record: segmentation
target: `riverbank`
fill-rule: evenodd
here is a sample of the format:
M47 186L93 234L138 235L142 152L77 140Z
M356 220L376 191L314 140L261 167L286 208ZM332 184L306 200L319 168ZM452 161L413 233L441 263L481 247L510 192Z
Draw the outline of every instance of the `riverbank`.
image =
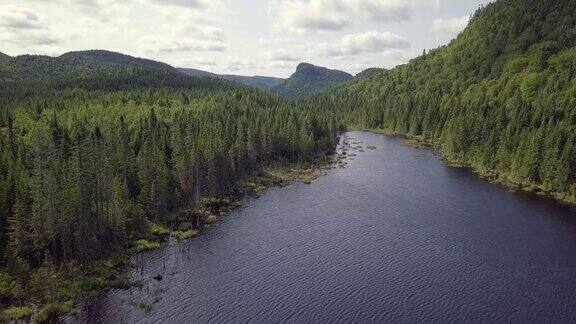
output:
M416 136L394 132L382 129L354 129L373 133L386 136L396 136L405 138L404 144L410 146L417 148L431 148L438 152L444 162L452 167L468 169L481 178L496 184L506 187L508 190L534 194L545 198L552 199L560 203L572 206L576 206L576 188L573 189L574 195L567 193L550 191L540 184L534 183L525 183L512 178L508 175L493 169L486 169L485 167L450 158L442 150L442 143L428 140L421 136Z
M323 156L312 163L300 164L289 164L277 163L266 168L258 175L242 179L224 195L200 198L191 210L181 211L168 223L162 224L147 221L146 234L138 237L124 250L105 259L83 264L73 263L64 264L57 267L47 263L37 270L30 281L31 294L23 297L19 288L10 277L0 276L0 295L9 295L22 296L19 300L2 301L15 306L7 308L0 312L0 322L15 322L19 321L38 322L49 322L63 315L76 313L75 305L80 301L89 300L103 291L111 288L122 289L140 285L143 283L130 280L125 273L125 269L131 266L131 255L158 248L169 244L173 244L196 237L204 228L214 226L232 211L242 206L241 199L246 196L258 197L261 192L272 186L282 186L295 182L309 184L334 165L335 157Z

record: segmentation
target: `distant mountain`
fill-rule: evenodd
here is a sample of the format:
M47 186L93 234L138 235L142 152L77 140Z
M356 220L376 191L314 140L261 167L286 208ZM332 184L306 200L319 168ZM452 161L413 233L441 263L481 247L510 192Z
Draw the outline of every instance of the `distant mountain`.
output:
M4 90L11 95L18 96L17 91L30 91L39 92L49 89L82 88L88 90L124 90L163 87L187 89L198 89L213 90L239 88L234 82L222 79L193 77L180 72L176 68L164 63L108 51L96 50L71 52L56 57L37 55L23 55L14 57L4 56L0 60L0 81L17 81L12 84L3 83ZM13 89L11 93L8 89Z
M306 97L334 87L347 81L351 80L353 76L345 72L325 68L306 63L302 63L298 65L295 73L288 79L278 86L272 89L272 92L289 99L298 99Z
M179 68L178 70L188 75L200 77L207 77L220 78L232 81L243 84L249 86L258 88L262 90L269 91L273 88L281 84L285 79L277 78L274 77L256 76L224 75L215 74L213 73L196 69L186 68Z
M49 78L60 77L68 75L83 75L93 73L96 71L125 69L141 69L149 71L159 71L171 73L177 73L176 69L167 64L146 59L138 58L118 53L100 50L92 50L88 51L70 52L57 57L39 55L24 55L13 57L7 57L0 61L0 80L10 81L11 80L24 80L42 78Z
M302 98L333 87L351 79L351 75L341 71L331 70L309 64L303 63L298 66L296 72L288 79L260 76L220 75L205 71L187 68L175 68L165 63L104 50L81 51L69 52L57 57L41 55L23 55L12 57L0 52L0 81L15 81L45 79L59 79L59 83L65 80L69 83L76 79L98 78L101 80L112 77L125 83L132 74L148 74L145 78L147 83L153 81L152 73L161 73L154 82L161 83L169 76L170 82L189 83L183 77L209 78L226 80L272 92L287 98ZM214 80L207 83L215 84ZM202 79L194 82L202 82Z
M379 68L369 68L359 73L354 76L354 79L359 80L357 79L362 79L374 75L388 71L387 69Z
M259 76L251 76L229 75L222 75L221 77L225 79L243 84L249 86L255 87L266 91L270 91L271 89L280 85L285 79L273 77Z
M179 71L183 73L191 76L200 77L212 77L216 78L220 76L217 74L201 70L189 68L178 68Z
M78 51L65 53L58 58L69 63L91 64L98 68L99 65L118 66L126 66L173 72L175 68L165 63L160 62L147 59L139 58L119 53L102 50L90 50L86 51Z

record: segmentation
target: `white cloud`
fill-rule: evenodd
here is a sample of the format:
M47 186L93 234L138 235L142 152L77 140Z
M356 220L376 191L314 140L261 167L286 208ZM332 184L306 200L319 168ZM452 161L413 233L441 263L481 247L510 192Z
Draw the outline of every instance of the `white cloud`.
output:
M165 42L157 40L151 42L150 45L155 49L151 52L165 53L182 52L208 51L221 52L226 50L227 48L225 43L218 41L203 40L199 40L191 38L187 38L189 39L171 40Z
M295 62L280 61L276 61L274 62L270 62L268 65L269 67L283 69L287 69L294 70L296 67L297 63Z
M27 51L34 51L44 53L53 53L56 46L65 39L70 39L73 35L65 29L61 29L57 24L52 24L51 21L37 11L29 8L11 5L0 5L0 44L2 44L4 49L18 48Z
M81 13L85 20L91 21L92 20L109 23L114 17L114 24L117 20L121 20L127 13L128 9L132 3L131 0L122 1L112 0L50 0L49 2L56 8L60 9L64 15L65 12L68 16L73 16L78 17ZM42 0L30 0L28 1L42 3Z
M453 37L466 28L470 20L470 16L464 16L460 18L444 19L435 19L432 24L432 30L436 35Z
M150 0L151 2L159 4L163 4L180 6L190 8L204 8L208 6L209 6L210 2L206 0Z
M224 64L223 68L227 71L231 71L235 72L240 71L252 70L258 67L258 65L249 60L233 57L229 57L224 60Z
M406 48L410 46L409 42L403 38L395 34L388 32L382 32L372 31L370 32L360 33L348 35L345 36L340 43L343 53L347 54L356 55L365 52L380 52L386 49L397 48Z
M278 16L278 22L277 27L283 28L292 32L301 33L312 31L336 31L341 30L362 20L367 21L387 22L396 21L404 21L409 19L411 15L411 5L409 1L403 0L311 0L307 1L279 0L270 1L272 12Z
M205 27L200 27L197 29L201 34L204 38L215 41L220 41L222 42L226 40L226 36L224 31L220 28L212 26L203 26Z
M326 43L319 45L320 52L326 56L345 56L358 55L364 53L376 53L383 52L390 49L402 49L410 47L410 43L405 39L395 34L388 32L369 31L368 32L352 34L344 36L341 40L335 43Z
M43 27L40 21L39 15L35 12L29 9L10 5L6 5L4 6L0 6L0 27L15 29L40 29Z
M293 62L301 60L288 51L280 48L280 49L273 50L265 52L264 52L262 56L267 60L269 61L282 62Z
M217 65L217 61L211 58L202 57L198 57L190 60L185 64L181 64L184 66L193 66L212 67Z
M152 30L144 36L140 36L138 43L143 52L148 53L157 57L172 57L179 56L179 58L172 62L187 62L183 57L185 55L191 56L198 52L223 52L227 50L226 37L224 31L220 28L199 20L195 14L185 12L175 16L173 9L166 11L166 16L172 15L171 19L154 26Z
M383 57L383 62L382 66L386 68L392 68L397 65L406 63L419 55L406 50L396 49L391 49L383 52L382 59Z
M309 2L283 0L274 2L273 5L279 12L280 25L294 32L302 32L312 30L340 30L350 24L350 20L343 15L343 11L339 10L339 6L335 6L338 2L327 0L312 0Z
M115 4L119 5L142 4L151 3L163 6L176 6L194 9L205 9L210 7L218 2L218 0L120 0L122 1L114 0L49 0L55 2L68 3L73 4L92 10L106 10L110 6ZM44 1L42 0L28 0L31 1Z
M398 0L367 0L361 1L352 1L354 11L375 21L385 22L396 21L405 21L410 19L412 13L412 9L408 1Z

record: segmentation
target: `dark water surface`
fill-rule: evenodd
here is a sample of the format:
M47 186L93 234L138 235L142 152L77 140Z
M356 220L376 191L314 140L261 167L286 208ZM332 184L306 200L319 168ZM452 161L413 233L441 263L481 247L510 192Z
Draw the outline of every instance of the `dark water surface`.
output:
M245 206L193 240L136 256L141 268L131 270L134 278L143 278L146 283L143 288L110 292L87 307L85 314L87 322L112 323L231 323L390 322L397 323L546 322L551 323L576 322L576 213L574 209L525 195L511 193L500 187L474 177L469 171L447 167L431 151L403 146L400 139L359 132L348 133L349 142L360 141L366 152L351 150L359 156L348 158L348 167L333 170L310 185L297 184L284 188L271 188L259 199L246 201ZM148 312L137 306L140 302L150 303L153 309ZM164 279L158 282L150 278L160 272ZM378 146L375 150L365 149L370 144Z

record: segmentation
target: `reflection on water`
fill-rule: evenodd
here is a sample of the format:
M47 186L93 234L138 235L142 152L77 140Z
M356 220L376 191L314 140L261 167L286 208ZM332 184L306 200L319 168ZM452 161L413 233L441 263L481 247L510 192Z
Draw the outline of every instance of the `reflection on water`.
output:
M478 179L465 170L447 167L429 151L404 146L400 139L359 132L348 133L346 167L334 169L310 185L295 184L285 188L271 188L257 200L248 200L243 208L190 241L136 256L132 277L145 280L143 287L124 291L111 291L87 307L82 318L74 321L117 323L291 322L387 322L404 323L427 322L573 322L576 317L576 222L574 209L528 196L508 192L503 188ZM161 273L163 281L151 279Z

